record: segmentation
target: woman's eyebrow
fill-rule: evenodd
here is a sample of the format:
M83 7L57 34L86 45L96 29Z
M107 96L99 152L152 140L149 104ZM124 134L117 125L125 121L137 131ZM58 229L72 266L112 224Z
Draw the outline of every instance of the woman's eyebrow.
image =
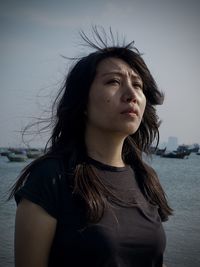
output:
M117 71L109 71L111 72L106 72L101 74L101 76L113 75L113 74L117 75L115 74L122 76L124 75L123 72Z
M111 72L106 72L99 75L102 77L110 75L114 75L125 76L127 75L123 72L119 71L109 71ZM137 80L142 82L142 80L139 75L135 74L130 74L131 77Z

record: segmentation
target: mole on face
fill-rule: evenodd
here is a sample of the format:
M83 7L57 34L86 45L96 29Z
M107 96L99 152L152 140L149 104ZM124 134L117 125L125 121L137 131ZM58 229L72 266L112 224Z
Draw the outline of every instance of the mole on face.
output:
M107 99L106 102L109 103L110 101L110 99Z

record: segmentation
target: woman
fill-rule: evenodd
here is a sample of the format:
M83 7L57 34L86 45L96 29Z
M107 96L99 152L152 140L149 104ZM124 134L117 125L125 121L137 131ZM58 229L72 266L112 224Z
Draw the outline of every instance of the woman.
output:
M158 127L159 123L154 105L162 104L163 96L159 91L155 82L139 52L131 43L126 46L119 46L107 47L97 32L97 36L104 45L102 49L90 42L86 36L82 35L85 41L96 49L96 51L78 60L68 74L62 91L57 98L58 104L55 124L51 138L51 145L46 154L32 163L24 169L12 192L11 196L15 195L17 203L15 239L15 261L17 267L75 266L150 267L161 267L163 263L163 255L166 243L165 234L161 223L173 213L166 200L165 195L154 170L143 161L142 152L148 153L153 140L159 139Z

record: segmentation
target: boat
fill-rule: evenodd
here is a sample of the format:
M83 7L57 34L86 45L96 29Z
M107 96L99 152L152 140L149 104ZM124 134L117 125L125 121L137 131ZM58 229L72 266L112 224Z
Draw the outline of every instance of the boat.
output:
M198 153L199 149L200 148L198 144L195 144L193 147L189 148L191 152Z
M183 152L173 151L171 152L170 152L162 154L162 157L167 158L175 158L182 159L186 157L187 155L188 157L187 152Z
M198 152L199 148L199 145L197 144L195 144L190 146L188 145L179 145L177 149L177 151L182 152L187 152L189 156L191 154L189 153L194 153Z
M1 156L7 156L12 152L8 151L2 151L1 153L0 151Z
M23 162L27 160L27 156L23 154L19 154L11 153L7 155L7 158L12 162Z
M165 153L166 149L166 147L162 149L160 149L158 148L155 153L156 155L160 155L161 156Z
M33 159L40 157L43 153L42 150L36 149L30 149L28 150L27 150L26 154L28 158Z
M150 152L151 154L160 155L160 156L166 151L166 147L162 148L163 149L159 148L155 147L156 146L151 146L150 148Z

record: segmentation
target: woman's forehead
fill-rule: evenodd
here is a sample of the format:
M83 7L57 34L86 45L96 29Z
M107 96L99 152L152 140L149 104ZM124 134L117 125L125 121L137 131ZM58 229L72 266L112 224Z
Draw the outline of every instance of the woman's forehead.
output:
M110 57L103 60L98 64L97 69L97 75L100 76L113 75L111 74L122 75L127 75L132 77L141 79L137 72L132 68L131 68L129 64L123 60L119 58Z

